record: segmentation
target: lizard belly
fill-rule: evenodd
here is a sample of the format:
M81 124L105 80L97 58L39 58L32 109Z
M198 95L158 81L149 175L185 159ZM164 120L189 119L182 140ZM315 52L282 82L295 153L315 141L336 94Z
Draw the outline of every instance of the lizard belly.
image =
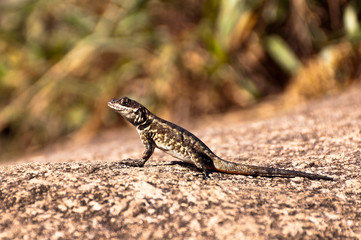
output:
M161 142L156 142L156 144L157 148L158 148L170 155L185 162L192 163L194 163L186 150L186 149L177 144L176 145L166 144L165 144Z

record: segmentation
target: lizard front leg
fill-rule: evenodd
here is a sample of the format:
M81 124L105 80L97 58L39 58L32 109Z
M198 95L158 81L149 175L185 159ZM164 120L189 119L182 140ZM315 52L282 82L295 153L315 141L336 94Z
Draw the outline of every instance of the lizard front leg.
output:
M152 140L151 140L147 138L141 138L143 144L145 148L143 155L141 159L129 159L119 162L121 163L129 166L136 167L143 167L147 160L150 158L154 151L155 147L155 145Z

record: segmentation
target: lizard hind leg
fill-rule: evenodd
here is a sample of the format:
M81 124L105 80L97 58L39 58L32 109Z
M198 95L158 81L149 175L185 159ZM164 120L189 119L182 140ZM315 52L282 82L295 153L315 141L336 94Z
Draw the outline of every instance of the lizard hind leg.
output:
M197 154L195 153L191 153L193 154L190 154L192 161L197 168L201 171L203 175L203 179L205 179L210 178L208 168L207 170L206 165L204 159Z

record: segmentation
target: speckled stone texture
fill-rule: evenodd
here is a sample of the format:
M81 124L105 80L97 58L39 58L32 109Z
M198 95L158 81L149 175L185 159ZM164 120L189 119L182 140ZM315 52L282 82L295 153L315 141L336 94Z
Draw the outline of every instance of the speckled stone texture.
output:
M219 156L228 160L250 164L290 169L334 176L335 181L312 180L301 178L268 178L212 173L211 179L203 180L200 172L192 166L172 162L173 158L157 150L144 168L122 166L118 161L125 158L141 156L143 148L134 129L114 131L107 138L82 146L64 146L59 149L48 150L35 156L21 159L15 164L0 167L0 239L361 239L361 86L354 86L342 94L310 102L289 112L266 119L253 122L236 122L224 124L218 122L192 130L200 138Z

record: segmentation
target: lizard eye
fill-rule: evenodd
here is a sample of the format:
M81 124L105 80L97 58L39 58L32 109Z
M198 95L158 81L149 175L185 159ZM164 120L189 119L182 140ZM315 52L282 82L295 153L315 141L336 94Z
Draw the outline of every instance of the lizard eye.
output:
M123 104L128 103L128 99L126 98L122 98L121 100L121 104Z

